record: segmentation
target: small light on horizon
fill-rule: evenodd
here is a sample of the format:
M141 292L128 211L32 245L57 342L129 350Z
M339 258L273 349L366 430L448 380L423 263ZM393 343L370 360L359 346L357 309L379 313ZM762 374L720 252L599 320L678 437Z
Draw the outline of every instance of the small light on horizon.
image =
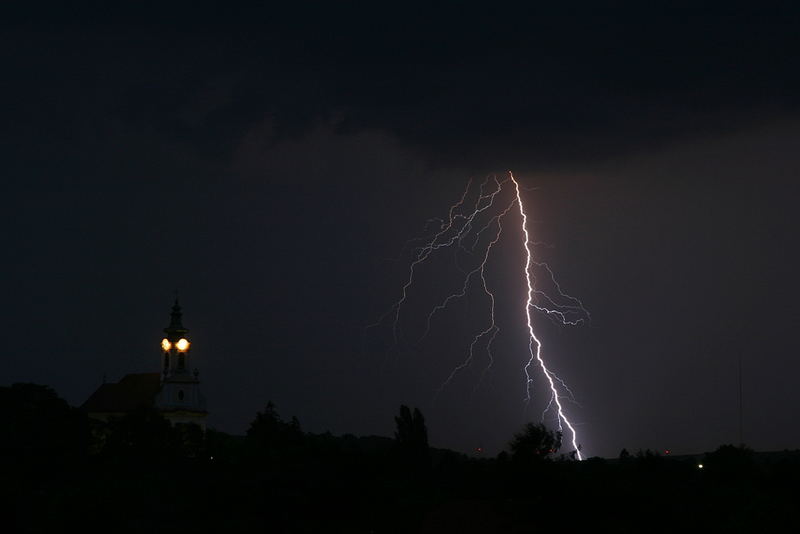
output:
M701 463L697 465L698 469L703 469L704 467L705 466Z

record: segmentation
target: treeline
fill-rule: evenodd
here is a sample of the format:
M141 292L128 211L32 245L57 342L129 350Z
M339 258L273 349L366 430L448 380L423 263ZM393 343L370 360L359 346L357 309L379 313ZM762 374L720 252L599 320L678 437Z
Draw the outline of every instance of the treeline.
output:
M509 439L508 449L494 458L471 458L456 452L429 448L425 420L419 410L401 406L395 418L395 438L304 433L297 418L283 419L271 403L256 415L244 436L235 436L190 425L171 425L154 410L145 408L107 423L92 421L46 386L17 384L0 388L0 461L3 501L8 532L80 531L147 532L524 532L610 528L615 532L652 532L708 530L749 532L792 525L796 520L800 460L791 454L773 463L758 462L750 449L726 445L702 458L673 459L646 450L609 460L594 458L579 462L561 448L561 434L530 423Z

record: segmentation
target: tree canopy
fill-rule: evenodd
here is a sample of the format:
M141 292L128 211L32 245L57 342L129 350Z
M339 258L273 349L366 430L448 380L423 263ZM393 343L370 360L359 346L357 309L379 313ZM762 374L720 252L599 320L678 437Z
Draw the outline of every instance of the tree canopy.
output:
M536 424L532 423L527 423L519 433L515 434L509 445L512 455L512 459L519 462L528 463L544 459L558 452L561 446L562 438L561 432L548 430L543 423Z

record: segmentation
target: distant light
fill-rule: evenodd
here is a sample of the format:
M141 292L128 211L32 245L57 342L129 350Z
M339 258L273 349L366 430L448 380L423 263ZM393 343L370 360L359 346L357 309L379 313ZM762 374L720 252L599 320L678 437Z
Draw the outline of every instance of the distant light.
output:
M181 338L176 344L177 349L182 352L186 351L189 348L190 344L185 338Z
M669 455L671 451L668 449L664 451L665 455Z
M701 463L697 465L698 469L703 469L704 467L705 466Z
M214 457L212 456L210 456L210 460L214 460Z
M161 342L162 349L165 351L169 351L171 347L171 344L167 338L164 338Z
M483 448L481 447L477 447L476 450L477 453L481 453L483 452Z

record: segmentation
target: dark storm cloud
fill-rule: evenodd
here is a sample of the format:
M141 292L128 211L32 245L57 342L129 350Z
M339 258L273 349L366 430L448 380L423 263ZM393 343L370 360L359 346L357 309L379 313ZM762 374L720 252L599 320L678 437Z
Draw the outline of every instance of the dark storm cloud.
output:
M732 7L726 12L697 9L633 15L621 9L576 9L573 13L432 7L417 11L401 5L379 8L329 7L264 9L253 13L221 12L205 6L187 11L167 8L161 20L183 22L155 24L136 12L89 14L66 25L30 24L7 34L5 55L11 66L6 87L18 92L12 114L16 137L62 140L112 116L142 130L143 139L155 131L190 143L206 157L224 159L230 155L243 135L265 120L270 122L277 140L299 134L333 118L342 131L386 130L436 163L462 163L494 169L498 166L572 166L689 136L702 136L798 112L797 14L778 11L742 12ZM56 129L40 131L45 121ZM59 88L51 92L48 79Z

